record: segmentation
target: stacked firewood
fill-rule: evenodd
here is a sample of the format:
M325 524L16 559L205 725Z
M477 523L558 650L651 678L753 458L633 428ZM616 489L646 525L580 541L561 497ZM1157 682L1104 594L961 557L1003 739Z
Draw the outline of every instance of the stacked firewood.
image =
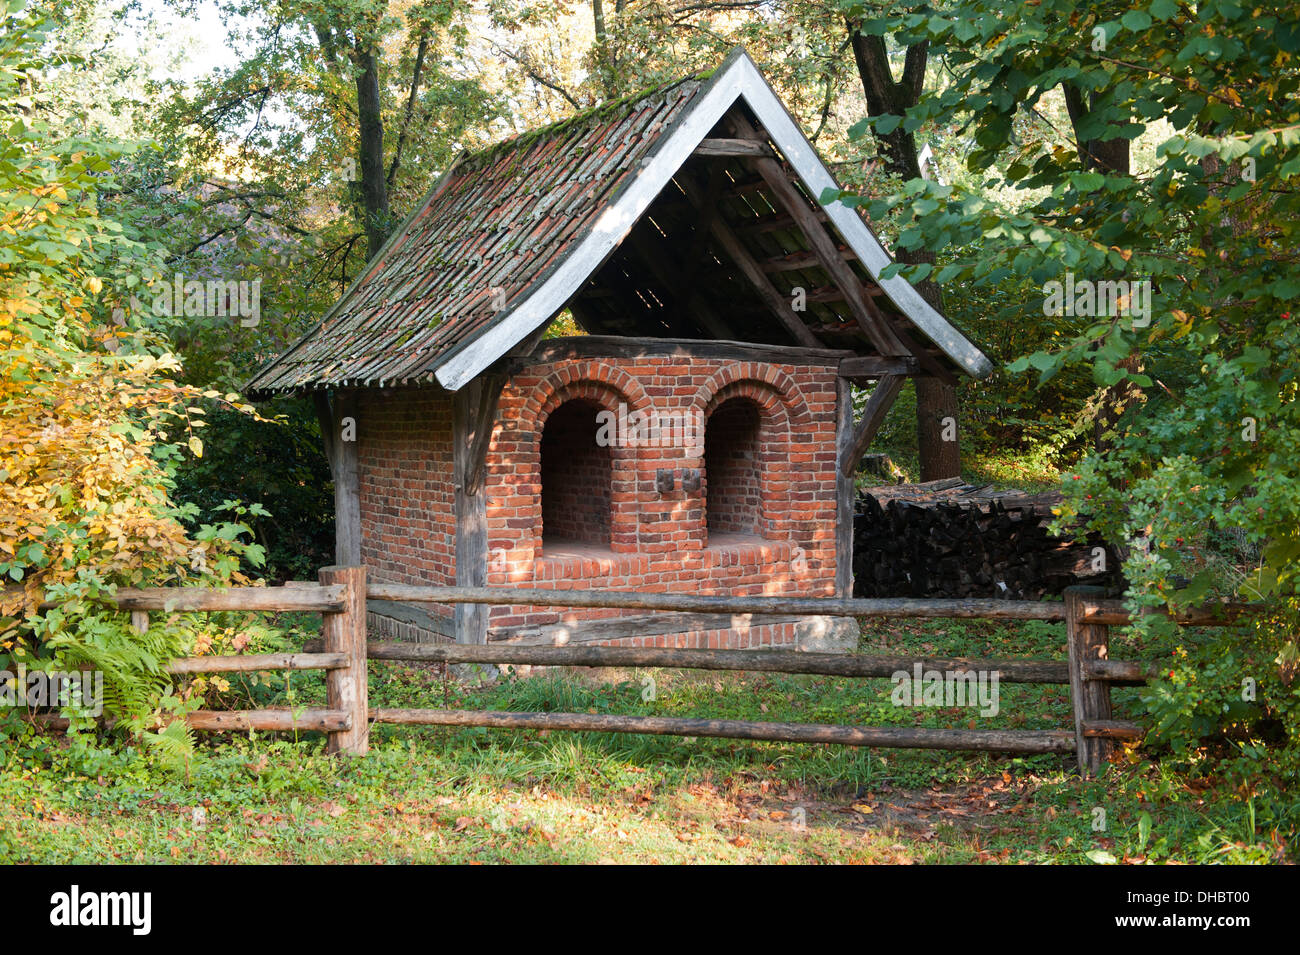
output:
M887 485L860 490L854 525L854 595L860 597L1001 597L1011 599L1030 599L1057 593L1073 583L1109 584L1116 566L1113 553L1098 539L1081 543L1054 537L1047 529L1060 493L1028 494L1021 491L994 491L988 486L974 486L955 478L918 484Z

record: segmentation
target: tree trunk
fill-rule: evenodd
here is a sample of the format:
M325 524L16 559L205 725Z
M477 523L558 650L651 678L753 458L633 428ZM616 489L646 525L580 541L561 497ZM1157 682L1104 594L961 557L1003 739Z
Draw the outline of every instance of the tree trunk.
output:
M363 47L359 39L354 47L353 61L357 69L356 81L359 127L360 162L363 226L367 239L367 258L374 258L387 239L390 215L386 175L383 162L384 136L381 108L378 62L373 48Z
M856 62L871 116L891 114L903 116L907 108L916 104L921 94L928 53L926 42L907 47L902 82L894 82L884 38L859 34L851 21L848 26ZM961 476L960 436L956 431L958 408L956 388L932 377L923 376L915 378L918 447L922 482ZM877 137L889 172L905 180L922 178L914 136L900 123L890 134ZM917 291L938 312L943 308L942 291L936 283L927 279L916 284ZM934 254L926 250L898 250L897 259L908 264L934 263ZM949 417L953 427L945 427Z
M1108 174L1128 175L1130 171L1130 140L1121 137L1109 140L1085 139L1080 133L1080 128L1097 100L1098 93L1091 93L1086 104L1082 91L1071 83L1063 83L1062 89L1075 136L1080 163L1083 169ZM1105 455L1114 445L1114 432L1126 406L1141 394L1130 382L1125 380L1102 390L1097 397L1096 413L1093 422L1094 449L1099 454ZM1131 355L1120 362L1120 366L1131 372L1138 369L1138 356Z
M1064 83L1062 88L1075 136L1079 157L1084 169L1128 175L1130 171L1130 141L1122 137L1109 140L1085 140L1079 133L1080 124L1087 118L1091 105L1097 101L1097 93L1090 94L1089 106L1085 106L1082 91L1071 83Z

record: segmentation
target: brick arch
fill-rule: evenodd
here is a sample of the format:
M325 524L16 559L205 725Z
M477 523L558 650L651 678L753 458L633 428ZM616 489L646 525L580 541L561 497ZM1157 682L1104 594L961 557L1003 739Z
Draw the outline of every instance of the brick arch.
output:
M723 403L739 397L753 402L759 410L759 480L761 499L759 530L761 537L772 540L788 540L793 528L791 495L796 476L795 465L796 456L806 449L807 438L800 438L801 426L811 421L811 415L801 392L791 377L774 366L754 363L736 363L722 368L702 384L696 393L695 406L701 411L706 437L711 416ZM708 473L704 480L706 520L707 525Z
M695 403L707 416L717 404L737 395L725 393L734 386L745 386L748 390L747 394L775 413L777 404L783 406L788 417L786 424L797 427L811 418L806 400L796 382L787 374L775 366L759 363L733 363L718 370L698 388Z
M551 414L562 405L575 400L587 401L605 410L617 413L620 402L627 406L629 412L651 408L651 400L640 383L625 371L599 361L582 361L562 366L532 385L514 417L513 461L525 463L528 469L519 478L522 486L534 491L513 508L512 520L527 520L533 529L520 543L531 559L543 556L541 457L541 437ZM635 551L637 519L633 504L636 494L638 449L616 445L610 448L611 483L610 548L618 553Z
M651 400L640 383L624 370L598 361L584 361L558 368L545 378L534 388L524 405L524 411L536 424L539 435L546 419L559 405L575 398L584 398L594 401L607 410L617 411L617 404L620 400L628 406L629 411L647 409L651 404ZM612 408L609 399L614 398Z

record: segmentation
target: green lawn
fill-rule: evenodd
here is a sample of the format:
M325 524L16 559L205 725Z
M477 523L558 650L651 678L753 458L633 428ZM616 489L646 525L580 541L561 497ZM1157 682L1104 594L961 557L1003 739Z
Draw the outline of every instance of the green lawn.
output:
M1208 781L1132 756L1095 782L1071 776L1071 761L1058 756L1015 757L623 735L377 726L369 757L339 760L322 754L323 738L264 735L205 739L189 769L167 769L139 753L75 749L54 737L23 759L11 755L0 779L0 859L29 862L908 862L1278 861L1290 857L1299 809L1281 798L1246 801ZM643 679L652 671L557 671L474 690L445 682L435 667L373 664L371 705L542 709L896 725L965 726L975 717L971 710L899 709L890 704L890 681L656 671L656 700L642 700ZM944 654L1064 656L1060 625L932 622L870 624L862 648ZM978 725L1011 728L1065 727L1070 722L1067 688L1005 684L999 715ZM231 703L307 705L323 698L322 681L311 673L232 681ZM1134 690L1116 691L1120 711L1135 704Z

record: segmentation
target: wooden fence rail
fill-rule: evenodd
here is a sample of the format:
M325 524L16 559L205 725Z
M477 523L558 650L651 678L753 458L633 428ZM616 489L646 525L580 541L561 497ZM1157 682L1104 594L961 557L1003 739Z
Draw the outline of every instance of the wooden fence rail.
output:
M547 607L628 609L729 614L775 614L886 617L1007 619L1052 621L1066 619L1063 603L990 599L950 599L791 597L741 597L674 594L647 594L602 590L571 590L500 587L419 586L371 582L366 590L368 598L407 603L486 604Z
M121 589L114 601L143 630L154 612L311 611L323 613L322 637L299 652L186 658L171 661L166 670L173 674L319 669L326 672L326 707L304 710L199 711L186 718L196 731L311 730L329 733L329 753L365 754L370 723L591 731L890 747L1038 753L1075 752L1082 772L1093 773L1108 759L1115 741L1140 739L1144 731L1135 723L1112 718L1111 686L1144 684L1154 668L1147 664L1109 659L1109 628L1132 619L1121 601L1106 599L1100 588L1069 587L1063 603L978 599L957 600L740 597L498 587L418 586L369 582L363 566L323 568L318 583L296 582L280 587ZM920 665L923 671L957 674L980 671L1008 682L1070 685L1074 727L1067 730L989 730L875 727L601 714L368 708L367 659L419 661L468 664L668 668L791 673L859 678L889 678ZM779 650L717 650L638 647L432 644L366 641L366 599L400 602L598 608L725 614L767 614L1065 621L1069 656L1066 661L794 652ZM1178 623L1217 627L1238 621L1250 607L1217 604L1179 615ZM67 720L46 716L47 725L66 726Z

